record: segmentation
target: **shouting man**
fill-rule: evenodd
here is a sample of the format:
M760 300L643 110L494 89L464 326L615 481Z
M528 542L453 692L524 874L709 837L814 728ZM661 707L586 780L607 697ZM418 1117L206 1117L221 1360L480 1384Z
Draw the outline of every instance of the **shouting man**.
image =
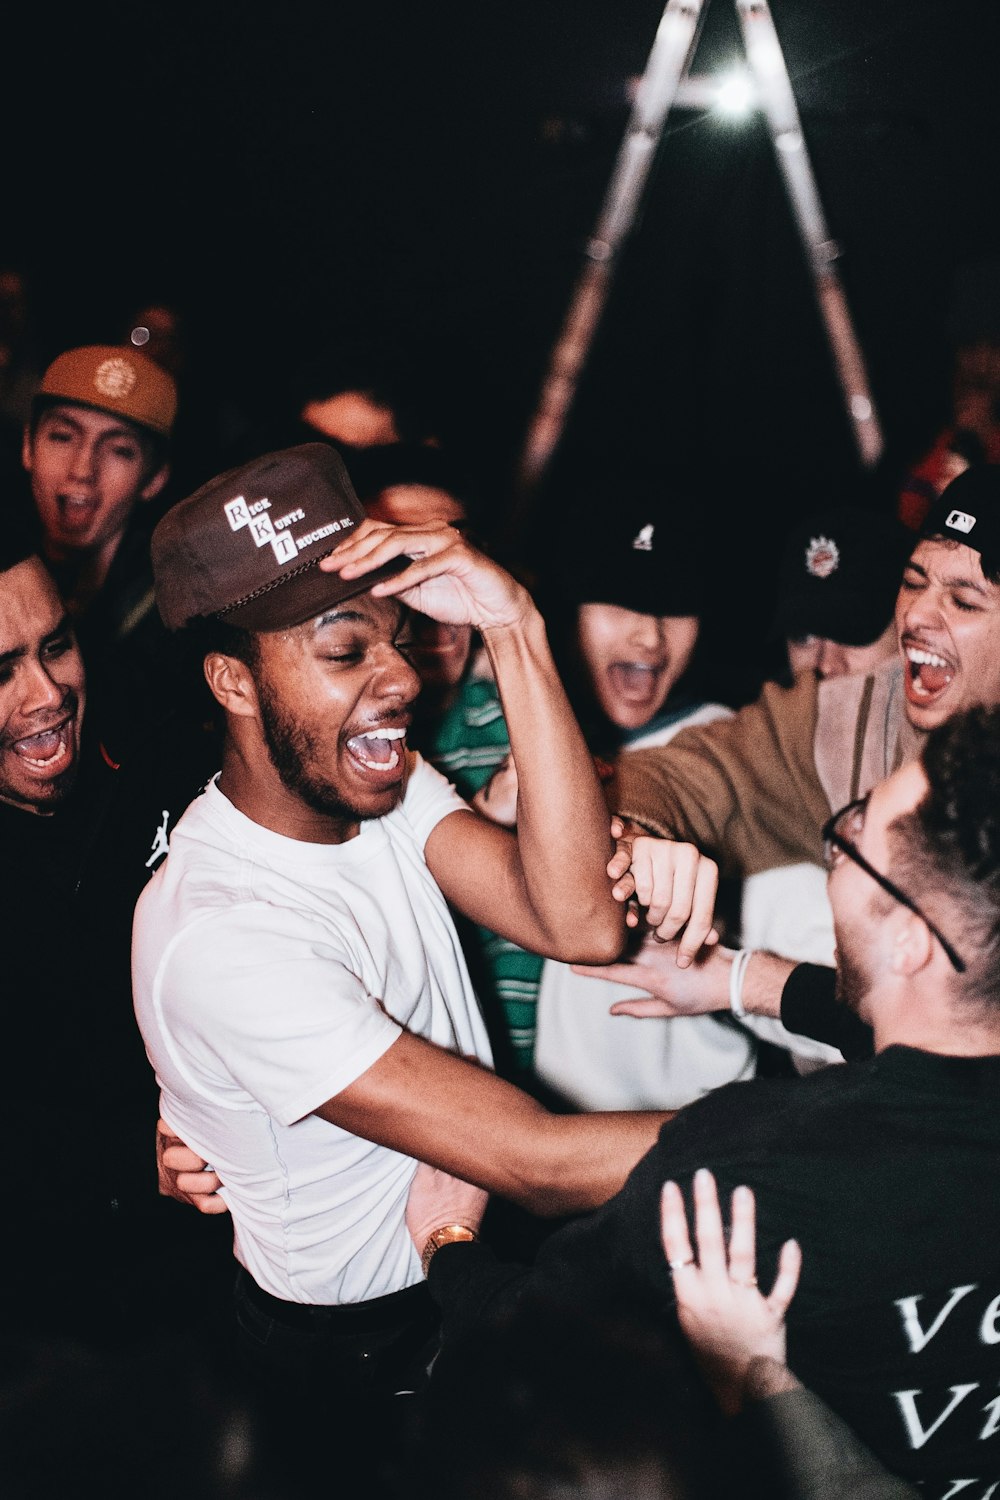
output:
M621 947L625 926L605 872L610 852L606 807L592 762L552 664L541 619L525 589L446 524L399 528L364 520L342 464L331 447L309 444L262 457L213 481L164 516L153 537L158 604L166 625L194 636L226 724L222 772L177 826L167 863L138 904L134 940L135 1005L171 1129L213 1165L232 1213L238 1262L237 1313L245 1344L282 1378L343 1391L393 1389L435 1320L403 1216L416 1161L423 1160L546 1214L594 1207L612 1194L656 1135L658 1115L555 1116L490 1072L487 1040L447 904L526 948L559 957L608 961ZM480 819L405 742L420 679L408 659L410 609L481 632L500 686L521 790L516 834ZM436 1243L470 1231L436 1225Z

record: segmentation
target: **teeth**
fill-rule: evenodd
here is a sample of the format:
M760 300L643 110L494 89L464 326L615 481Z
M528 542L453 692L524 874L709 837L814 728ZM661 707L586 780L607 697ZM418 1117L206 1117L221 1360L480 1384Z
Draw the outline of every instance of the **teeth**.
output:
M400 753L394 746L405 739L406 731L405 727L380 727L366 733L353 736L348 742L349 747L358 762L367 768L383 773L394 770L400 764ZM390 746L390 753L387 758L382 753L376 758L370 758L363 753L366 743L370 745L378 744Z
M393 750L391 757L387 760L370 760L363 756L359 753L355 751L356 759L367 768L379 771L388 771L394 769L399 763L400 758L398 752Z
M906 647L907 660L916 665L926 665L948 670L949 664L946 660L934 653L913 647Z
M67 731L63 728L58 731L46 731L39 735L28 737L15 743L13 747L18 756L29 766L40 769L47 769L66 754L68 746ZM45 739L51 739L53 735L57 736L55 744L50 754L43 756L33 756L27 753L27 748L36 742Z

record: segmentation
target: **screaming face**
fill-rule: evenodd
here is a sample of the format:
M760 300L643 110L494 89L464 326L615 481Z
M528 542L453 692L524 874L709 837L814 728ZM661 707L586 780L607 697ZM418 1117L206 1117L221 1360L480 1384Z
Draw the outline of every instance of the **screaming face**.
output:
M609 721L623 730L641 729L659 712L675 684L689 665L698 634L698 617L656 616L639 613L617 605L587 602L579 608L577 638L580 653L596 702Z
M927 731L973 704L1000 704L1000 589L984 577L979 552L955 541L920 541L906 566L896 608L896 631L904 669L907 718L915 728Z
M55 562L82 551L92 552L113 547L122 536L137 500L154 498L167 480L166 467L151 472L148 448L138 429L120 417L67 402L43 411L33 435L25 435L22 455L24 466L31 475L32 491L45 536L46 555Z
M71 788L77 771L85 692L83 664L70 625L50 575L40 561L33 557L0 574L0 800L36 813L49 813Z
M354 836L361 821L386 815L402 800L406 776L406 734L419 685L417 673L404 655L404 613L397 601L361 594L290 630L260 634L254 674L261 735L297 836L335 843ZM260 788L270 802L266 825L274 828L281 813L272 793Z

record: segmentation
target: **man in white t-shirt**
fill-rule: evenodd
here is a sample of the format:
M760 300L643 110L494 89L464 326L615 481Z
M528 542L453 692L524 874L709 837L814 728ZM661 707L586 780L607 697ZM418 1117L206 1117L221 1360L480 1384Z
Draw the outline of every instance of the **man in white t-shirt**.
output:
M328 445L310 444L265 456L214 480L165 515L152 539L158 604L166 625L192 635L227 726L221 774L176 825L168 859L137 906L133 955L136 1014L162 1088L162 1115L171 1129L214 1166L234 1222L238 1319L244 1342L274 1374L330 1377L352 1387L398 1381L413 1331L431 1327L422 1274L439 1243L476 1235L468 1214L422 1224L411 1203L410 1226L427 1245L422 1267L403 1218L417 1159L548 1215L592 1208L614 1193L655 1137L663 1115L554 1116L488 1070L489 1048L447 904L530 949L565 959L607 961L619 953L625 927L605 870L611 852L606 805L588 752L553 667L540 617L525 589L446 525L399 528L364 520L340 459ZM408 608L480 630L501 688L521 787L516 834L481 819L405 743L419 680L407 656Z

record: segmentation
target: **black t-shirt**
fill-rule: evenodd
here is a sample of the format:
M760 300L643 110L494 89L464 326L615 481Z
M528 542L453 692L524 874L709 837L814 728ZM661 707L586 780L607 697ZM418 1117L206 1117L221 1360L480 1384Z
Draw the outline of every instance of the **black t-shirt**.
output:
M757 1195L759 1277L765 1290L773 1281L780 1244L793 1235L803 1245L803 1276L788 1317L790 1368L852 1426L888 1468L912 1480L925 1480L928 1496L984 1495L1000 1473L1000 1196L994 1183L1000 1152L1000 1057L950 1058L896 1046L867 1061L831 1067L799 1080L758 1079L721 1088L677 1114L616 1197L595 1214L576 1220L544 1242L533 1270L498 1265L484 1245L444 1247L431 1262L430 1285L444 1312L446 1336L467 1331L479 1317L501 1309L526 1290L585 1306L644 1308L651 1316L673 1316L672 1286L659 1237L659 1201L663 1181L677 1179L690 1201L691 1177L701 1165L714 1170L725 1205L733 1187L747 1182Z

